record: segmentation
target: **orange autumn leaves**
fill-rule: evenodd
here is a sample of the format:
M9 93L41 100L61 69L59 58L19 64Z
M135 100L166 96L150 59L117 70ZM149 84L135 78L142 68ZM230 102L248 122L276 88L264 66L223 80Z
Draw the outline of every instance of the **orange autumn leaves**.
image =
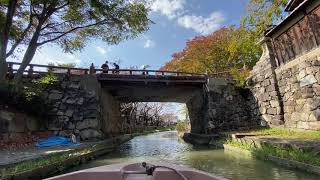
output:
M261 53L260 47L255 43L255 39L251 33L244 28L234 29L234 26L229 28L222 28L216 31L209 35L205 36L199 36L187 41L186 46L183 50L172 55L172 59L163 66L160 70L165 70L180 71L196 73L203 73L207 72L210 74L223 71L229 71L234 68L241 68L245 65L249 68L253 66L258 59Z

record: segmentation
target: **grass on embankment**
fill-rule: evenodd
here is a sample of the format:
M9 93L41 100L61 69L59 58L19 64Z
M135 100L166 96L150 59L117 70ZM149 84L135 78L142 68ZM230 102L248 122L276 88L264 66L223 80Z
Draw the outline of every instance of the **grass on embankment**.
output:
M288 148L284 148L273 145L262 145L259 147L256 146L252 143L241 142L234 140L226 140L225 144L240 148L246 150L250 151L254 156L262 159L266 159L269 156L273 156L278 157L284 159L292 160L300 162L317 166L320 166L320 157L317 153L310 151L305 151L298 149Z
M269 136L274 136L284 138L290 138L309 139L320 139L320 131L311 131L293 130L281 128L270 128L266 129L264 129L250 130L245 132L250 133L257 134L255 133L265 134Z
M112 145L108 146L108 147L104 144L97 144L91 146L79 149L76 149L64 152L59 152L48 155L30 160L25 161L0 169L0 179L2 178L6 178L11 176L15 176L19 175L23 173L29 172L52 165L56 165L59 170L59 168L63 169L66 161L71 160L76 158L80 158L100 150L107 150L112 151L112 150L114 146Z
M319 152L315 152L308 148L304 149L295 148L288 146L289 147L281 146L276 144L272 144L272 141L268 143L259 144L248 141L243 141L240 139L231 139L226 141L223 143L229 145L250 151L255 156L259 158L265 159L269 156L273 156L285 159L292 160L300 162L317 166L320 166L320 156ZM271 129L264 129L250 130L243 133L261 134L263 138L264 137L268 137L272 138L274 137L282 139L301 139L301 141L309 140L314 141L312 140L320 139L320 131L302 131L294 130L279 128L273 128Z

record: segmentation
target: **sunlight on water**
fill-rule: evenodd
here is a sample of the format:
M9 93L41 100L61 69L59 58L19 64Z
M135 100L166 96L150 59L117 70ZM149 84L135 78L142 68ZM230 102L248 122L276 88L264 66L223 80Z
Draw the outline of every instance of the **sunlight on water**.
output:
M282 167L272 163L254 159L245 155L228 152L221 150L194 147L186 143L177 137L176 132L172 131L173 132L163 132L137 137L122 145L114 152L86 164L71 170L72 171L117 163L133 163L146 161L153 163L162 162L179 164L191 167L234 180L246 179L255 180L315 180L320 178L315 175L309 174L304 172L292 170Z

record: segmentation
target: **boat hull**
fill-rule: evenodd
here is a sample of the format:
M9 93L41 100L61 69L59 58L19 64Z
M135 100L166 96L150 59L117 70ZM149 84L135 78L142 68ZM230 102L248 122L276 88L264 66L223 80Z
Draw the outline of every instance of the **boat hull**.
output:
M99 180L143 180L182 180L181 176L172 170L165 168L156 168L151 177L145 174L131 174L137 172L142 172L146 170L141 165L141 163L137 163L135 164L119 164L103 166L84 170L79 171L66 174L46 179L49 180L92 180L90 179ZM163 164L156 164L159 166L163 166L175 169L177 171L182 174L189 180L226 180L220 177L214 176L204 172L182 166Z

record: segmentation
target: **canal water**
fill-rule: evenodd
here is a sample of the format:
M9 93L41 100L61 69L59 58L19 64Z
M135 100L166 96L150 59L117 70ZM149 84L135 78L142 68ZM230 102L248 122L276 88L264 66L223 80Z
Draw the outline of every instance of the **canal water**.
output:
M185 165L191 167L233 180L314 180L319 180L320 177L315 175L300 171L287 169L270 162L253 159L242 154L227 152L223 152L225 150L194 147L191 145L178 138L176 132L172 131L168 132L161 132L137 137L120 146L116 151L86 164L71 170L72 171L117 163L144 162L161 162Z

